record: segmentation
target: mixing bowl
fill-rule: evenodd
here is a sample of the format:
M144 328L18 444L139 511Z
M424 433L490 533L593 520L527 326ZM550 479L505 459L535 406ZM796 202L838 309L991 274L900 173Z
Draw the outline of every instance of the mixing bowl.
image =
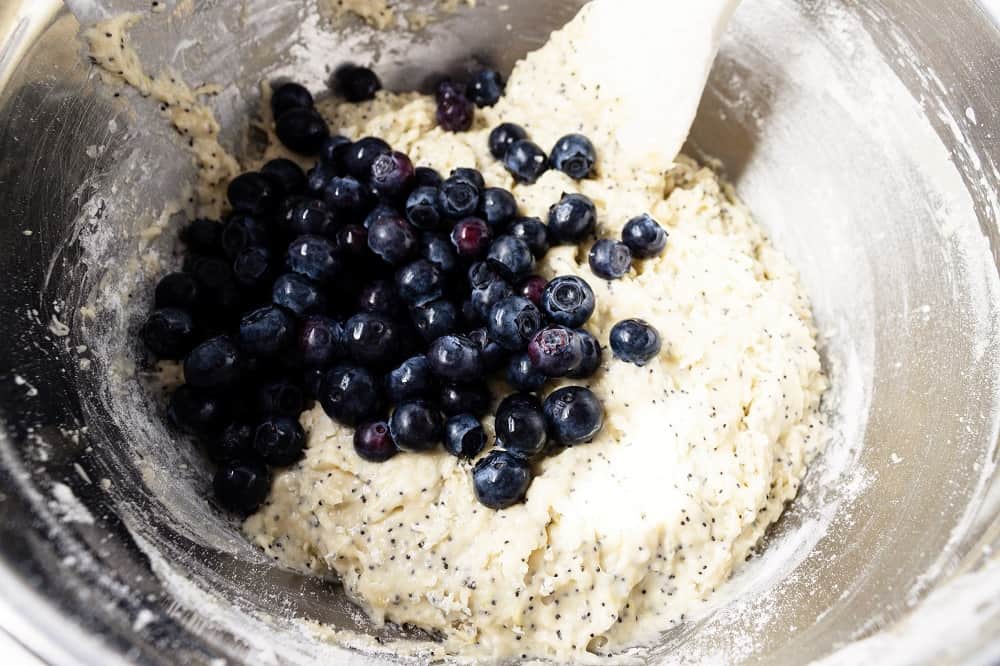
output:
M812 300L833 385L825 405L837 435L763 548L697 618L627 659L642 663L842 663L995 662L1000 655L1000 582L997 472L1000 218L1000 30L969 0L745 0L722 47L687 151L716 158L775 242L799 268ZM179 196L194 167L152 102L104 86L83 55L77 19L55 0L6 0L0 8L0 323L0 624L50 663L376 663L400 641L429 640L411 629L372 626L336 586L274 568L209 501L207 464L196 449L163 427L161 401L135 341L136 323L149 298L149 280L172 265ZM577 11L574 1L490 0L444 14L419 33L375 31L352 20L323 30L311 5L285 0L164 2L135 29L135 43L151 71L170 64L189 82L215 81L226 86L212 103L224 127L223 142L241 155L256 149L250 126L262 77L291 76L321 88L331 66L348 59L374 64L390 88L417 88L434 73L465 67L470 56L506 69ZM101 15L92 2L73 3L87 20ZM119 0L111 5L148 11L149 2Z

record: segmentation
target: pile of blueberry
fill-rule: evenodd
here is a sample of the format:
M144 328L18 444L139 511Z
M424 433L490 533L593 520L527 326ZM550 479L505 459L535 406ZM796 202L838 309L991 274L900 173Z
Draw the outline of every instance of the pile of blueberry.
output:
M292 465L303 457L305 435L297 417L316 399L331 418L355 428L354 447L363 459L381 463L403 451L428 451L442 444L451 454L471 460L489 444L481 422L494 404L487 380L502 375L516 392L502 400L495 415L496 447L473 467L473 486L485 506L500 509L522 501L532 480L531 462L552 449L589 442L603 427L604 408L589 388L565 386L542 399L535 395L551 378L590 378L602 364L602 345L582 328L596 308L594 293L585 280L571 275L546 281L532 271L553 244L578 244L593 237L597 211L588 197L569 193L551 208L547 222L520 216L511 192L488 187L475 169L457 169L445 178L371 136L355 141L331 134L307 90L293 83L276 89L272 102L278 136L290 150L319 158L308 174L292 161L277 159L232 180L227 191L232 212L224 221L196 219L180 233L186 251L182 271L165 276L155 287L155 308L142 326L141 337L155 357L183 361L185 383L170 396L169 415L178 427L197 438L219 466L213 485L220 503L239 514L255 511L271 488L269 468ZM667 234L646 215L629 223L621 241L598 241L590 257L596 275L610 280L625 274L633 256L648 257L663 251ZM617 357L642 365L660 350L659 334L644 322L630 319L615 326L609 343ZM370 99L381 86L371 70L349 66L336 72L337 92L351 101ZM552 164L574 177L584 178L593 168L593 147L570 136ZM502 87L498 76L477 76L464 92L457 87L439 108L465 101L495 102ZM494 154L525 142L523 131L504 124L489 137Z

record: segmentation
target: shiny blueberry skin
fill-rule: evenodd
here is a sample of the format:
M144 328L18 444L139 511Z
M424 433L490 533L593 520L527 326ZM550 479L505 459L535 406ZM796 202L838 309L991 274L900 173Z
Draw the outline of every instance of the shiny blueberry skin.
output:
M449 177L455 180L463 180L473 185L480 194L485 189L485 179L481 172L475 168L465 167L459 167L452 170Z
M469 130L473 124L475 113L475 107L472 101L463 95L452 95L438 102L436 113L436 118L439 125L443 130L451 132L463 132Z
M386 376L386 396L393 405L408 401L423 399L432 399L437 390L438 383L426 356L418 355L408 359Z
M227 336L217 336L206 341L195 347L184 360L184 378L192 387L209 389L229 387L236 383L240 375L240 353L233 341Z
M340 254L346 257L361 258L369 257L368 240L368 233L364 226L358 225L346 225L336 230L335 238L335 245Z
M398 448L405 451L415 452L432 450L441 442L443 434L443 422L441 414L426 403L421 401L412 401L399 404L393 412L389 422L390 432Z
M544 451L547 440L546 423L541 403L535 396L525 393L510 395L502 401L497 410L495 421L495 427L497 446L517 455L530 459L536 457Z
M443 181L441 174L431 167L417 167L415 171L415 187L428 187L439 188Z
M592 176L597 159L596 149L588 138L580 134L569 134L559 139L550 154L550 160L553 167L576 180L581 180Z
M297 418L303 410L305 402L305 396L301 387L286 380L271 381L260 386L256 392L256 406L259 412L268 415Z
M369 462L382 463L387 461L399 453L399 449L394 442L387 423L383 421L364 423L355 430L353 441L355 450L359 457Z
M276 133L280 141L288 148L294 152L305 155L314 155L318 154L323 143L330 135L329 129L324 118L313 108L295 108L285 112L277 119L276 128Z
M596 303L594 292L587 282L577 276L562 276L554 279L548 284L542 296L541 310L555 323L571 328L578 328L588 321L595 309Z
M277 224L287 237L292 237L320 234L332 225L333 217L329 208L323 200L303 197L290 200L284 208L277 220Z
M195 343L195 326L193 318L187 311L177 308L162 308L155 311L148 317L141 330L140 335L147 348L160 359L179 360L192 349Z
M578 244L593 235L597 221L597 214L595 204L585 195L575 194L564 194L561 200L550 208L548 218L548 227L549 236L553 243L560 244Z
M419 259L404 266L397 271L395 281L397 292L403 301L410 305L422 305L442 297L444 285L444 277L439 268L426 259Z
M267 306L247 314L240 320L238 340L240 348L251 356L262 357L274 356L285 348L290 342L294 335L294 322L289 314L278 306Z
M329 284L336 278L343 268L337 253L336 247L332 241L324 237L307 235L299 237L289 245L286 257L286 266L293 272L308 278L319 284Z
M522 139L512 144L508 149L503 159L504 166L519 183L534 184L548 168L548 159L544 151L536 144L526 139Z
M223 430L221 434L207 441L207 453L214 462L220 463L247 457L252 455L252 451L255 428L248 423L234 422L227 425Z
M303 319L298 327L297 344L298 353L302 363L308 367L325 367L345 355L344 337L343 326L338 322L328 317L320 315L312 315Z
M352 426L377 415L381 406L381 398L378 383L370 371L362 367L348 364L343 364L326 373L321 384L318 398L327 415L344 424Z
M337 175L346 171L345 160L348 151L354 143L348 138L341 135L333 135L323 142L319 155L321 162L335 171Z
M439 404L443 412L449 416L466 413L481 417L485 416L489 411L492 403L493 397L488 387L484 384L479 383L469 384L457 384L453 383L444 385L441 389L439 397Z
M377 280L368 284L362 291L359 298L359 306L362 312L378 313L390 316L394 316L402 311L403 305L392 283L381 280Z
M473 487L478 500L486 507L496 510L506 509L523 501L534 477L529 462L509 452L501 450L494 450L476 464L473 473Z
M502 227L515 218L518 212L517 201L510 191L500 188L485 188L481 194L479 206L479 213L492 227Z
M235 211L252 215L263 215L273 210L279 201L279 193L272 181L260 173L250 172L239 175L229 183L227 191L229 201Z
M346 349L351 358L360 363L367 365L387 366L398 356L401 348L399 328L395 321L385 315L372 313L361 313L349 318L344 327L344 337Z
M516 281L533 270L535 266L535 260L530 248L524 241L509 235L505 235L497 238L491 245L487 255L487 259L491 266L503 277L509 281Z
M340 67L335 72L334 77L335 91L349 102L355 103L373 100L377 92L382 89L382 85L377 75L369 68L353 65L345 65Z
M630 249L634 257L641 259L647 259L660 255L665 248L668 238L668 234L657 221L648 214L644 214L629 221L625 226L622 233L622 240Z
M226 509L236 514L247 515L254 513L265 501L270 491L271 477L268 468L261 462L250 459L228 461L217 470L213 482L214 493L218 502Z
M543 326L542 315L538 308L528 300L518 297L509 297L494 305L487 319L487 327L491 338L495 340L505 348L512 351L523 351L535 335Z
M260 424L255 432L254 443L254 449L263 461L272 466L279 467L289 466L303 458L305 445L305 434L301 426L296 419L283 416L276 416L267 419Z
M498 160L503 160L506 156L511 146L516 142L527 139L527 132L521 127L512 123L503 123L491 131L488 142L489 148L492 155Z
M301 194L304 190L306 185L306 174L299 165L289 159L279 158L268 161L262 168L260 172L264 177L268 178L277 189L280 196L284 197Z
M255 289L269 284L273 281L271 251L266 247L249 247L236 256L233 263L233 274L237 283L246 288Z
M443 182L438 193L438 208L441 214L450 219L457 219L474 215L479 205L480 194L475 184L465 179L452 176Z
M200 218L194 220L181 231L180 238L190 252L197 254L210 255L218 253L221 249L221 237L223 225L217 221Z
M502 279L498 271L487 261L478 261L471 264L467 272L467 276L469 284L473 289L485 287L494 282Z
M537 306L541 306L542 296L548 283L543 277L535 275L523 279L519 284L516 293L520 296L532 302Z
M349 176L332 178L326 186L323 193L325 201L331 210L353 220L360 220L370 204L368 190L356 179Z
M374 223L380 220L389 218L396 219L400 217L398 211L392 206L385 203L378 203L365 217L363 223L364 229L369 230Z
M490 228L486 222L478 218L470 217L462 220L454 225L451 234L451 241L460 257L470 260L481 258L487 253L493 237Z
M367 179L371 172L372 163L381 154L391 152L391 147L384 140L374 137L364 137L351 145L349 149L344 152L343 157L344 167L351 176L359 181Z
M548 253L550 246L547 227L537 218L526 218L522 217L515 220L508 225L506 233L525 242L529 247L536 258L542 258Z
M213 392L206 392L188 385L182 385L171 395L168 411L169 418L177 427L186 433L201 437L210 437L218 435L225 425L226 421L229 417L229 410L225 401L218 395Z
M265 226L254 218L241 214L237 214L230 218L223 228L221 239L223 251L231 259L235 258L238 254L249 247L268 245L270 238Z
M506 375L507 380L511 387L519 391L524 391L528 392L537 391L548 381L548 377L535 367L527 353L519 353L509 359Z
M200 305L199 286L196 279L191 274L178 272L169 274L162 278L156 286L154 300L157 308L164 308L171 307L191 310L196 308Z
M338 176L337 170L329 164L324 162L319 162L307 171L306 182L306 191L309 196L314 197L322 197L325 189L331 180Z
M594 244L589 254L589 264L593 273L598 277L609 280L619 279L625 275L631 267L632 256L629 247L623 243L608 239L601 239Z
M584 329L578 329L576 332L580 338L583 351L583 357L580 366L575 370L568 374L568 378L579 379L587 379L593 376L601 366L603 359L603 350L599 342L594 336Z
M480 350L482 354L484 369L488 372L492 372L504 366L510 353L501 345L489 337L489 334L486 328L479 328L470 332L468 336L477 346Z
M324 311L326 307L326 300L316 284L303 276L293 273L288 273L277 278L272 289L272 302L292 312L298 316Z
M459 312L457 307L449 301L443 299L439 299L410 309L411 320L416 330L425 342L431 342L439 338L456 332L459 327Z
M314 99L310 92L302 85L295 83L286 83L274 89L271 99L271 106L274 118L280 117L285 111L302 108L306 109L314 107Z
M464 96L465 92L464 88L457 82L450 78L446 78L438 83L435 90L435 98L438 103L451 99Z
M615 357L626 362L640 366L644 366L660 352L662 345L660 336L656 329L646 322L640 319L629 319L617 323L612 329L610 336L610 346Z
M604 409L599 399L589 389L582 387L565 387L554 392L546 398L543 408L550 435L559 444L569 446L591 441L603 427Z
M437 375L447 380L463 382L475 381L481 378L484 371L482 353L478 346L468 336L450 335L436 339L429 347L427 355L431 367Z
M458 269L458 257L455 249L446 235L440 234L422 233L419 245L419 252L422 257L438 267L443 273L450 273Z
M480 421L473 414L460 414L447 419L444 428L444 446L447 451L456 457L472 459L479 455L486 446L487 435Z
M549 377L565 377L580 368L584 357L583 341L576 331L562 326L550 326L539 332L532 340L528 347L528 354L534 367L543 374Z
M369 183L374 191L380 196L389 200L398 200L408 194L412 188L415 176L415 168L409 157L402 153L396 151L379 155L372 164Z
M406 201L405 209L407 218L416 228L423 230L433 230L438 229L441 223L441 215L438 209L439 189L428 185L415 188Z
M515 295L514 291L505 280L497 278L484 286L473 288L470 299L471 306L478 320L486 321L495 305L502 301Z
M380 218L373 222L368 232L368 245L370 250L389 264L396 265L404 263L417 252L417 234L411 225L398 215Z
M499 100L503 94L505 85L499 73L493 70L486 69L479 72L472 77L467 86L466 95L477 106L481 108L494 106Z

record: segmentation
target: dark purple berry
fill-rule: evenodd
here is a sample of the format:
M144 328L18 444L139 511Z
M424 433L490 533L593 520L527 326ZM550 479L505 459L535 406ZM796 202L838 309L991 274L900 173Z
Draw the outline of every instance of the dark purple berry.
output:
M540 331L532 340L528 347L528 354L533 366L548 377L565 377L579 368L583 360L583 347L581 338L573 330L560 326L550 326Z
M548 283L545 279L540 276L535 275L525 278L518 286L516 294L530 301L537 306L541 306L542 295Z
M541 308L550 320L558 324L571 328L578 328L587 322L594 312L596 305L596 299L593 291L587 282L577 276L562 276L554 279L546 286L542 296Z
M445 384L441 389L439 400L440 407L446 415L451 416L464 413L472 414L478 417L484 417L489 411L492 403L493 397L488 387L483 383L463 384Z
M303 458L305 445L305 434L300 424L293 418L281 416L276 416L267 419L257 428L254 439L254 449L263 461L272 466L279 467L289 466Z
M469 130L474 122L475 107L473 103L463 95L446 98L439 102L436 113L436 118L440 127L446 131L453 132L463 132Z
M354 445L356 453L364 460L374 463L383 463L400 453L391 435L388 424L383 421L361 424L356 430L354 436Z
M597 212L594 203L586 196L579 194L564 194L561 200L550 208L548 218L548 230L550 239L556 244L578 244L593 235L597 222Z
M441 442L443 434L443 424L441 414L424 402L417 401L403 403L397 406L389 421L390 433L398 448L405 451L421 452L433 449Z
M228 336L218 336L202 343L193 349L184 360L184 376L187 383L196 388L223 389L233 385L239 380L241 355L233 342Z
M277 119L276 128L276 133L280 141L288 148L297 153L305 155L314 155L318 154L323 143L330 135L326 120L313 108L295 108L285 112Z
M312 95L304 86L294 83L286 83L274 89L271 99L271 106L274 118L278 118L291 109L311 109L314 105L314 100Z
M408 156L399 152L392 152L379 155L372 163L369 183L375 192L386 199L397 200L409 193L412 187L415 176L414 165Z
M470 217L456 223L451 233L451 241L460 257L471 260L482 258L487 252L492 240L492 233L488 224L479 218Z
M498 102L504 91L504 83L499 73L493 70L483 70L474 75L467 87L466 94L468 98L480 108L493 106Z
M523 501L531 484L533 476L529 462L509 452L501 450L494 450L475 465L473 473L473 487L478 500L486 507L496 510L506 509Z
M587 379L592 377L601 366L603 359L603 350L599 342L594 336L584 329L580 329L575 332L580 338L583 351L583 358L579 367L568 375L571 379Z
M334 79L336 92L342 96L349 102L356 103L373 100L377 92L382 89L382 85L378 77L372 70L365 67L347 64L338 68L334 75Z
M526 459L532 459L544 451L547 440L546 423L541 403L535 396L525 393L510 395L502 401L498 407L495 419L495 429L497 446Z
M147 348L160 359L179 360L192 349L195 343L195 327L193 319L187 311L176 308L164 308L155 311L148 317L141 330L140 335Z
M543 408L550 435L559 444L569 446L591 441L603 427L604 409L600 401L589 389L582 387L565 387L554 392L546 398Z
M279 193L270 179L257 172L240 174L229 183L227 191L229 201L235 211L251 215L263 215L273 211L279 200Z
M216 473L213 482L214 493L219 503L226 509L240 515L248 515L254 513L266 499L271 487L271 477L267 468L263 463L250 459L230 461L221 466Z
M495 128L490 134L489 139L489 148L492 155L498 160L504 160L511 146L519 141L527 139L527 132L521 127L512 123L503 123Z
M448 419L445 424L444 431L444 445L446 450L453 455L461 458L472 459L478 456L486 446L487 440L487 435L480 421L473 414L459 414Z
M368 232L368 245L371 251L388 263L395 265L402 264L413 256L417 250L417 234L411 225L400 217L396 216L382 218L373 222Z
M370 176L372 163L380 154L391 152L391 148L384 140L374 137L364 137L351 145L349 149L344 152L343 157L344 167L349 175L360 181L365 180Z
M541 311L528 300L518 297L511 297L501 301L493 306L487 320L487 327L489 331L490 337L510 351L520 351L526 349L529 343L543 326Z
M346 425L352 426L377 415L381 407L381 397L378 383L373 375L363 367L345 364L338 366L326 373L321 384L319 395L319 401L328 416Z
M324 367L329 365L345 355L343 326L331 318L319 315L312 315L302 320L299 326L297 341L298 352L303 364L309 367Z
M302 194L306 186L306 174L298 164L288 159L280 158L268 161L261 169L260 173L270 181L277 190L280 197L285 197Z

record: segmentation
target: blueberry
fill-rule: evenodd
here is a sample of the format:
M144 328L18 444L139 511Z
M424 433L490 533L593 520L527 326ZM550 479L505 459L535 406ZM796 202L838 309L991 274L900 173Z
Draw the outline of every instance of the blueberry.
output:
M517 201L510 191L500 188L485 188L481 194L479 208L480 215L493 227L502 227L512 220L518 213Z
M303 458L305 445L305 434L300 424L295 419L282 416L276 416L267 419L260 424L255 432L254 443L254 449L263 461L272 466L280 467L289 466Z
M459 312L455 305L447 300L440 299L411 308L410 313L412 323L423 340L429 342L456 332L459 326Z
M266 227L254 218L240 214L232 216L224 226L221 238L223 250L228 258L232 259L249 247L262 247L268 245L270 239Z
M601 346L597 339L587 331L579 328L576 332L580 338L583 351L583 357L580 366L575 370L569 373L567 376L574 379L586 379L592 377L601 366L603 358L603 351Z
M289 314L279 307L273 306L268 306L249 313L242 318L239 325L239 345L241 349L251 356L266 357L276 355L290 343L294 335L294 323Z
M457 219L474 215L479 204L480 194L475 184L466 179L452 176L443 182L438 193L438 208L443 215L451 219Z
M217 221L200 218L193 221L181 231L180 238L190 252L198 254L210 255L217 254L221 249L221 237L223 225Z
M473 260L483 257L487 252L492 240L492 232L486 222L478 218L470 217L462 220L454 225L451 234L451 241L459 256L466 259Z
M434 169L425 166L415 168L415 175L414 182L417 187L428 187L439 188L443 182L441 174Z
M303 364L309 367L325 367L345 355L344 334L342 325L331 318L319 315L312 315L302 320L299 326L297 341L297 349Z
M529 247L524 241L508 235L504 235L496 239L490 247L487 257L490 264L499 272L501 276L510 281L516 280L533 270L535 263L534 257Z
M534 275L523 279L517 286L516 294L530 301L537 306L541 305L543 293L548 283L544 278Z
M328 371L322 381L319 393L319 401L327 415L336 420L347 425L352 426L375 416L380 411L381 399L377 380L366 368L345 364Z
M436 118L439 125L443 130L451 132L463 132L470 129L474 120L475 106L465 95L454 95L438 102L436 113Z
M301 387L286 380L280 380L266 383L259 387L256 393L255 401L258 412L266 415L283 416L293 418L297 418L303 410L305 405L305 396Z
M337 253L337 249L333 242L321 236L308 235L299 237L288 246L286 261L287 268L293 272L308 278L319 284L329 284L339 275L343 268L342 263Z
M290 273L281 276L276 280L272 289L272 302L300 316L312 313L321 312L326 309L326 300L315 283L300 275L294 273Z
M597 159L596 150L588 138L580 134L569 134L558 140L550 155L550 160L553 167L576 180L581 180L592 176Z
M476 73L468 83L465 95L477 106L481 108L494 106L500 99L504 92L505 84L499 72L487 69Z
M543 326L541 311L528 300L518 297L509 297L494 305L487 320L487 326L491 337L507 349L514 351L524 350L535 335Z
M343 154L344 166L349 175L358 180L365 180L370 176L372 163L380 155L391 151L391 147L384 140L374 137L364 137L353 144Z
M534 367L548 377L565 377L579 369L583 361L584 354L582 338L574 331L562 326L550 326L539 332L532 340L528 347L528 354Z
M412 188L415 175L415 168L409 157L399 152L391 152L379 155L372 164L369 182L372 188L377 194L386 199L397 200L407 195Z
M170 307L191 310L196 308L200 305L198 281L191 275L186 273L171 273L162 278L156 286L154 300L157 308L165 308Z
M307 172L306 181L306 191L309 196L314 197L323 197L325 189L332 179L338 176L337 170L332 166L324 162L320 162L315 165Z
M468 282L473 289L485 287L494 282L502 279L496 268L486 261L477 261L470 266L467 272Z
M481 172L474 168L464 167L460 167L452 170L449 178L453 180L461 180L472 184L476 189L479 194L485 189L485 179Z
M440 103L446 101L451 100L465 96L464 88L457 82L451 79L444 79L436 86L435 93L436 102Z
M542 453L547 442L546 423L541 403L535 396L527 393L510 395L499 404L495 419L495 429L497 446L524 458L531 459Z
M235 211L253 215L262 215L274 210L278 202L279 193L270 179L257 172L250 172L239 175L229 183L227 191L229 201Z
M322 163L336 172L334 175L340 175L346 171L346 166L345 159L348 151L354 143L348 138L341 135L333 135L324 141L320 150L319 157Z
M405 207L407 218L416 228L423 230L434 230L440 226L441 216L437 206L439 192L438 188L430 186L422 186L415 189L408 198Z
M174 391L170 398L168 413L170 419L176 427L189 434L202 437L216 436L222 430L229 415L228 407L221 397L214 393L202 391L189 385L183 385Z
M487 372L492 372L504 366L509 355L508 351L490 337L486 328L479 328L470 332L468 336L477 346L480 350L482 355L484 368Z
M233 341L227 336L218 336L205 341L193 349L184 360L184 376L187 383L196 388L212 389L229 387L236 383L240 375L240 353Z
M447 419L444 428L444 446L447 451L456 457L472 459L479 455L486 446L487 436L483 427L478 418L470 414L460 414Z
M207 453L214 462L220 463L248 457L252 455L253 440L255 428L246 423L236 422L227 425L219 436L211 438L207 443Z
M193 319L187 311L176 308L163 308L153 312L147 319L142 327L140 335L147 348L159 358L177 360L183 358L195 344L195 327Z
M349 102L356 103L373 100L377 92L382 89L382 85L377 75L369 68L349 64L339 67L335 72L334 77L335 91Z
M321 234L333 225L333 217L329 208L323 200L302 197L291 200L283 209L277 221L283 232L290 237Z
M610 239L601 239L594 244L589 254L589 262L592 272L598 277L609 280L621 279L631 268L631 251L627 245Z
M414 400L431 398L437 387L437 381L426 356L418 355L408 359L386 376L386 394L390 402L394 404Z
M263 463L249 459L230 461L221 466L216 473L213 482L213 487L216 499L226 509L240 515L248 515L254 513L266 499L270 491L271 477L267 468Z
M442 410L446 415L451 416L466 413L481 417L488 413L492 403L493 397L486 384L446 384L441 389L439 397L439 403Z
M198 282L204 307L211 309L210 315L216 317L220 315L227 316L239 308L242 300L238 286L235 281L230 262L214 257L201 257L194 261L191 271Z
M503 160L506 156L511 146L519 141L527 139L527 132L521 127L512 123L503 123L490 132L488 143L489 148L492 155L498 160Z
M398 216L389 216L374 221L368 231L368 243L369 249L389 264L397 265L405 262L415 254L417 249L417 236L414 229L405 220Z
M546 287L542 297L541 309L555 323L571 328L578 328L588 321L595 309L596 303L594 292L587 282L577 276L564 276L553 279Z
M325 187L323 194L325 201L334 212L353 220L360 220L370 204L368 190L356 179L349 176L332 178Z
M630 249L634 257L641 259L646 259L654 257L662 253L667 244L668 234L655 219L648 214L644 214L629 221L625 226L622 233L622 240Z
M378 463L386 462L400 452L391 435L388 424L383 421L361 424L355 431L353 440L355 450L359 457L369 462Z
M439 298L443 295L444 279L440 270L433 264L425 259L419 259L404 266L397 271L395 281L397 291L403 301L411 305L422 305Z
M233 265L233 272L235 279L241 286L251 289L255 289L270 284L273 278L271 268L272 264L270 250L265 247L250 247L241 252L235 259Z
M294 83L286 83L274 89L271 99L271 106L274 118L277 119L287 111L293 109L311 109L314 105L314 99L310 92L304 86Z
M469 382L480 379L484 371L482 353L478 346L469 338L465 336L452 335L439 338L430 345L427 354L428 360L434 372L441 377L452 381Z
M436 266L444 273L452 273L458 266L458 257L456 251L447 236L439 234L423 233L419 242L419 251L421 256Z
M443 434L443 426L441 414L422 401L404 402L397 406L390 417L389 424L390 433L398 448L402 450L415 452L432 450L441 442Z
M536 144L526 139L522 139L511 144L503 158L503 164L518 183L534 184L548 168L548 159L544 151Z
M507 369L506 378L511 387L519 391L539 391L549 378L535 367L527 353L519 353L510 358Z
M497 279L483 287L473 289L470 299L476 321L486 321L494 307L498 303L515 295L513 290L508 283L501 279Z
M377 280L370 283L362 290L359 300L360 311L394 316L402 311L403 305L391 282Z
M306 188L306 174L298 164L288 159L279 158L270 160L262 166L260 173L269 180L278 191L279 196L284 197L301 194Z
M276 125L276 133L280 141L288 148L294 152L305 155L316 155L320 150L324 141L330 136L329 129L324 118L313 108L296 108L284 112L278 119Z
M361 313L349 318L344 327L344 337L346 349L351 358L360 363L367 365L385 366L397 358L401 347L399 328L395 321L385 315L373 313Z
M550 246L547 227L538 218L522 217L508 225L506 233L525 242L529 247L536 258L542 258L548 253Z
M551 207L549 211L548 222L548 230L550 239L556 244L578 244L593 234L597 223L597 214L595 204L587 197L580 194L564 194L561 201Z
M644 366L660 352L662 345L659 334L654 327L640 319L629 319L617 323L612 329L610 336L610 346L614 355L621 360L640 366Z
M345 257L359 259L370 257L368 246L368 234L366 229L360 225L345 225L336 231L334 238L335 246L339 254Z
M366 230L370 230L371 226L376 222L387 218L395 219L399 218L399 212L391 205L384 203L378 203L364 218L363 225Z
M573 386L560 389L549 395L544 402L544 412L550 435L559 444L569 446L591 441L603 427L604 415L603 406L593 392L583 387Z
M523 501L531 484L533 477L529 462L509 452L501 450L494 450L476 464L473 473L473 484L475 493L480 503L489 508L496 510L506 509Z

